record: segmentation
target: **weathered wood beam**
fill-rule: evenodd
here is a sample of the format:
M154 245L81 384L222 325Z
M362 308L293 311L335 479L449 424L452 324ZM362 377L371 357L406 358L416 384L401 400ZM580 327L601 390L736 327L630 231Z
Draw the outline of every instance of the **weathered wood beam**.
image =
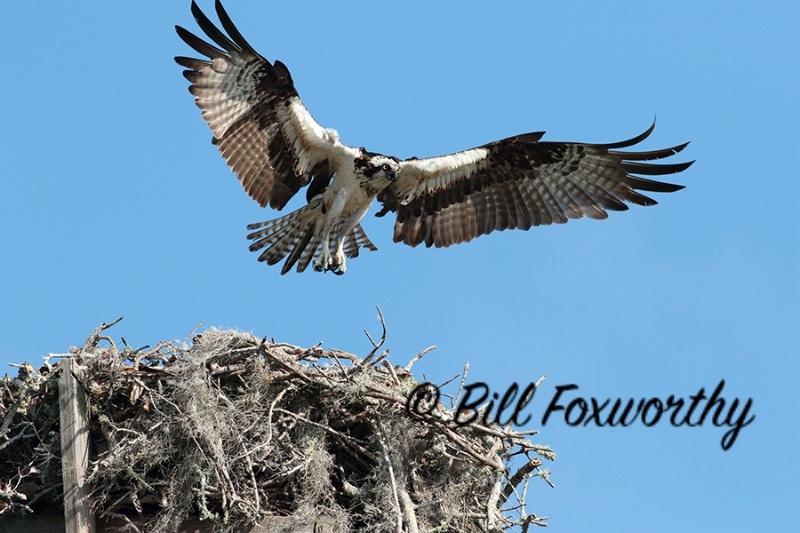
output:
M95 520L90 511L89 502L90 488L85 482L89 458L89 430L86 397L76 377L80 377L81 369L72 358L64 358L61 362L61 374L59 378L60 433L62 462L62 472L64 491L64 513L66 533L95 533Z

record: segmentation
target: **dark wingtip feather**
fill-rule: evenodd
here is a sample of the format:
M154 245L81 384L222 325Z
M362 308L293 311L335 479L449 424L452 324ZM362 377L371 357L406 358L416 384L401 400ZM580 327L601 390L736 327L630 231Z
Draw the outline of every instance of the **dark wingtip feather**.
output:
M688 141L684 143L679 145L672 148L670 149L672 150L674 154L676 154L684 150L690 143L690 141Z
M628 175L621 180L633 189L653 192L668 193L677 191L684 188L686 186L652 180L636 176Z
M200 9L193 0L192 9L192 13L198 25L211 40L224 49L230 51L241 51L238 45L232 41L218 28L211 21Z
M646 161L666 158L677 154L684 150L690 143L687 142L680 145L668 148L641 152L623 152L617 151L609 152L619 156L621 160L639 161Z
M188 45L196 51L201 54L211 58L223 57L227 54L224 51L213 46L189 31L180 26L176 26L176 31L179 37Z
M603 147L608 150L627 147L632 146L639 143L648 138L653 131L656 124L655 119L651 125L646 131L639 135L633 138L615 143L604 144Z
M190 83L195 84L195 83L200 75L199 73L194 70L184 70L182 73L185 79L187 79ZM190 92L192 91L191 87L189 88Z
M193 16L196 20L200 18L207 18L200 8L199 7L195 0L192 0L191 7L191 12Z
M506 140L527 143L538 143L546 132L542 131L537 132L533 132L522 134L512 137Z
M679 163L655 164L641 162L663 159L680 153L691 143L687 142L670 148L641 152L610 152L621 159L619 167L628 174L623 181L634 189L655 192L667 193L681 190L685 186L642 178L637 175L657 176L682 172L690 167L695 161ZM629 140L603 145L606 150L629 147L639 143L646 139L651 134L655 127L655 118L650 127L643 133ZM640 196L639 201L633 200L641 205L656 205L656 201L644 196Z
M620 165L622 169L629 173L656 176L677 173L681 172L687 169L693 162L667 164L657 164L643 163L631 161L622 161Z
M196 71L205 66L210 65L210 62L206 60L203 60L181 56L177 56L173 58L177 64L187 68L192 72Z
M235 43L243 49L251 53L257 57L261 58L261 57L242 35L233 23L230 17L220 1L221 0L216 0L215 5L215 9L221 23L225 30Z

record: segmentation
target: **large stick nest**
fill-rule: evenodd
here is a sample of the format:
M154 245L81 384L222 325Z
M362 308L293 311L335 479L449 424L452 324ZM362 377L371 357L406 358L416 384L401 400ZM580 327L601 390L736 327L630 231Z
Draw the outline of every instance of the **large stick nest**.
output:
M441 403L428 414L411 416L405 407L409 393L418 385L409 369L425 352L403 367L391 366L380 349L383 338L364 359L344 352L274 343L243 332L210 330L194 337L191 343L164 342L151 349L120 348L103 333L104 323L82 347L72 349L70 355L83 369L81 383L88 397L91 447L88 480L93 488L92 506L98 517L122 517L133 531L144 522L146 531L175 531L189 515L212 521L218 530L233 530L275 515L289 517L287 528L322 521L334 531L435 531L448 532L526 530L531 524L545 525L544 519L524 510L528 480L539 476L549 483L541 458L555 458L549 447L529 443L525 436L536 433L476 424L461 427L453 422L454 409ZM37 372L28 364L20 365L19 377L0 379L0 520L3 514L63 512L59 435L58 380L61 365L50 356Z

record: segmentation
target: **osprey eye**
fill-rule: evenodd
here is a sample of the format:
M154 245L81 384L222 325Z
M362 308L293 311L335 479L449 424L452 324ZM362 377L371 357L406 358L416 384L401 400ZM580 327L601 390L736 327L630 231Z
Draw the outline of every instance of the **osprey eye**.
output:
M381 168L382 168L383 171L386 172L390 170L390 166L388 164L384 163Z

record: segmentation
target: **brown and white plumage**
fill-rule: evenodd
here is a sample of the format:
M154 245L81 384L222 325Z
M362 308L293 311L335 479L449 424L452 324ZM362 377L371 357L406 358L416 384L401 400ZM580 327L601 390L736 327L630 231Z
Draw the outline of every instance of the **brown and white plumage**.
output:
M378 216L397 212L393 241L415 246L424 242L426 246L447 247L497 230L522 229L584 217L603 219L609 210L626 210L626 202L651 206L657 202L637 191L674 192L683 187L642 177L680 172L692 163L651 163L678 153L689 143L665 149L640 152L626 150L647 138L655 126L627 141L608 144L541 142L543 132L520 135L454 154L430 158L401 160L344 145L335 131L323 128L313 119L300 100L287 68L279 61L271 63L258 54L239 33L218 0L215 7L226 36L192 2L192 11L200 27L217 46L211 45L183 28L175 27L181 39L209 59L175 58L192 84L190 90L214 134L213 140L249 195L261 205L281 209L304 186L308 205L276 220L250 225L253 251L260 251L259 260L274 264L287 257L282 274L296 265L300 273L313 261L316 269L344 273L346 257L356 257L360 247L376 250L359 225L375 197L384 205Z
M666 158L681 151L688 143L671 148L646 152L618 151L643 141L653 131L654 125L642 134L630 140L612 144L593 144L541 142L542 133L533 133L509 138L449 156L401 162L400 178L377 197L384 202L384 209L397 211L394 240L415 246L423 242L428 246L444 247L467 241L496 230L513 229L528 229L533 226L567 222L571 218L587 217L597 219L608 218L607 210L627 210L626 202L647 206L657 203L636 191L673 192L683 187L638 177L631 174L658 175L680 172L692 163L654 164L642 162Z

